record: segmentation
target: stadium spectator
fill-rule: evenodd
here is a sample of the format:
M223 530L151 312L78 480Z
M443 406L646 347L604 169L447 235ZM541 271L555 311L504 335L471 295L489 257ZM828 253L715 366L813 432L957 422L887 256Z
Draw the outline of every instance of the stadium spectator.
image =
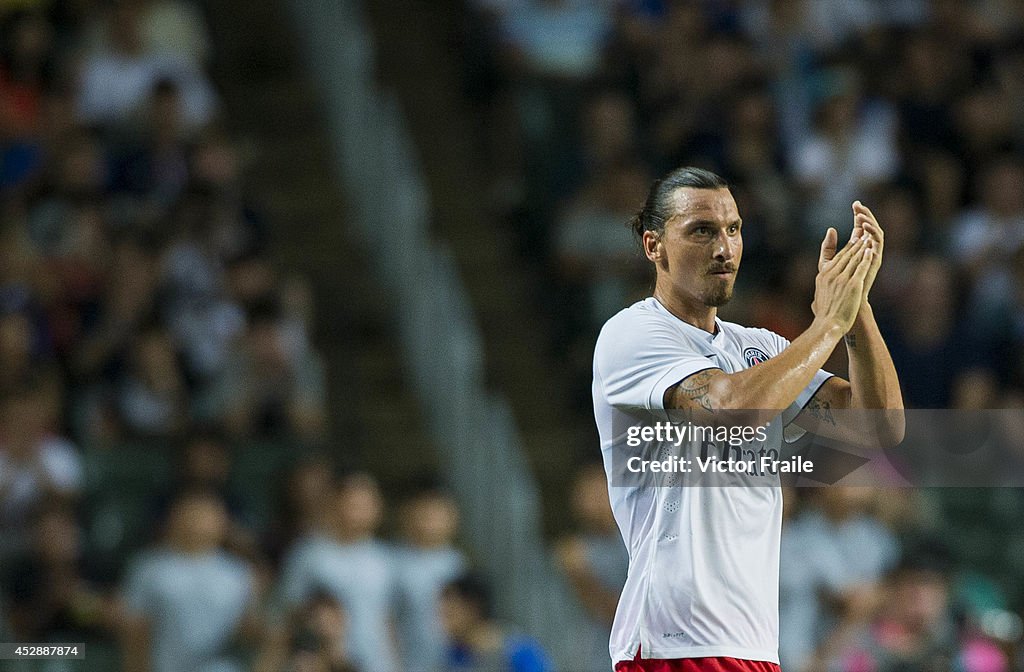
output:
M956 291L963 289L956 285L954 267L948 260L927 256L916 261L908 287L915 301L904 304L889 327L889 346L894 362L904 374L901 379L904 397L908 406L933 409L950 408L959 396L959 389L968 373L990 374L995 368L993 335L973 332L964 321L961 300Z
M219 420L236 436L270 435L291 435L313 441L320 440L326 423L326 394L323 364L318 354L308 343L289 341L284 318L278 302L272 300L262 302L250 310L248 325L239 348L231 354L207 399L202 419Z
M37 176L43 166L44 158L36 139L41 130L43 117L44 97L54 75L53 44L53 30L39 11L20 10L3 17L0 26L0 77L0 156L0 191L24 184Z
M585 611L591 624L586 650L591 656L580 663L588 669L597 669L608 664L608 642L615 611L628 569L628 555L611 511L603 466L595 464L583 468L575 475L571 495L571 506L578 529L573 533L562 538L555 547L555 560L567 579L578 601Z
M815 657L819 648L827 645L827 639L835 633L858 627L871 617L878 603L881 580L899 558L899 545L893 533L870 515L869 508L875 491L868 488L833 486L815 491L817 505L809 507L787 522L783 529L780 566L780 657L784 665L795 670L822 670Z
M1007 296L1011 291L1010 262L1017 251L1024 249L1024 166L1019 159L1012 157L1001 157L985 167L979 178L977 204L963 212L953 225L950 251L961 268L966 270L974 284L974 300L977 305L976 310L986 311L1003 296Z
M495 620L490 587L480 579L472 575L464 575L447 585L441 595L441 621L449 641L445 667L448 672L474 672L478 670L493 670L497 672L548 672L553 668L545 652L534 639L506 630Z
M350 616L349 627L343 645L359 668L391 670L399 669L392 612L396 590L395 553L375 537L382 520L383 506L377 482L366 473L352 473L340 479L327 501L329 509L325 528L297 541L284 560L280 575L280 596L284 606L291 610L296 609L318 590L325 590L344 607Z
M266 642L253 666L254 672L279 672L286 670L297 672L355 672L359 670L351 660L345 647L348 616L343 607L329 592L320 590L313 593L299 608L290 626L282 629Z
M114 600L97 584L83 547L82 532L71 508L60 504L52 504L37 511L34 520L31 547L24 553L4 563L2 582L12 636L18 641L41 642L58 635L69 641L86 641L105 637L116 624L117 608Z
M994 642L966 629L956 622L951 598L949 558L945 553L930 549L906 555L887 580L886 598L878 617L853 637L854 641L828 663L829 668L849 672L895 672L901 670L941 670L954 669L966 672L1006 672L1011 669L1006 655Z
M126 672L149 670L156 672L224 672L244 669L233 648L237 639L245 633L254 638L258 632L255 609L260 591L255 575L247 563L221 550L228 528L228 517L223 503L217 495L203 490L189 490L178 495L170 509L164 543L155 549L144 551L131 561L123 583L125 619L122 625L124 665Z
M10 393L0 401L0 528L4 541L0 546L0 557L25 550L29 542L32 516L37 508L47 502L60 501L74 502L83 488L83 465L76 446L67 439L52 432L55 425L55 401L51 391L37 384L29 384Z
M177 361L177 356L169 335L160 327L150 327L137 335L129 350L126 369L117 384L116 399L117 416L123 429L119 434L131 436L169 438L175 436L184 429L189 418L188 395L185 379Z
M335 464L329 456L320 453L301 456L284 479L279 493L275 519L270 526L270 531L263 545L273 563L278 563L290 547L299 540L324 533L328 530L331 517L322 503L329 500L335 476Z
M467 559L454 543L458 529L459 513L456 503L450 495L438 489L424 489L411 495L400 509L401 542L396 549L397 615L398 636L402 658L402 670L428 672L439 669L443 661L445 637L440 624L439 601L443 587L463 573L468 567Z
M255 564L262 560L256 541L255 531L257 522L231 480L234 458L230 445L221 431L214 427L191 427L177 453L177 467L171 483L165 491L156 493L154 498L149 502L153 521L163 521L168 519L168 513L180 493L192 491L203 491L215 494L223 504L228 515L227 526L222 545L225 549Z
M150 46L144 42L137 3L124 0L114 4L108 15L103 38L82 64L78 84L77 115L84 123L115 127L130 122L142 109L155 84L166 79L174 80L182 93L182 120L187 128L199 128L210 122L215 114L217 103L212 87L202 72L186 58L177 53L149 51Z
M790 158L794 177L808 203L807 222L809 238L816 238L830 226L845 226L849 204L870 188L893 177L898 170L900 158L896 146L896 118L890 106L883 101L866 100L861 93L861 85L853 71L839 68L820 74L822 95L815 109L812 133L798 145Z

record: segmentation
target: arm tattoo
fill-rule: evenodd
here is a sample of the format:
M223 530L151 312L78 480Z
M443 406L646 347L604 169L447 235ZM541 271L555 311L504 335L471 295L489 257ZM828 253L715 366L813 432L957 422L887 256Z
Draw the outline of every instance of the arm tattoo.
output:
M819 399L816 394L808 403L805 409L811 416L820 421L836 426L836 422L831 411L831 403L827 400Z
M687 378L678 385L678 393L683 395L685 398L695 402L707 411L713 413L714 409L712 408L709 397L709 382L716 373L713 371L705 371L693 375Z
M856 348L856 335L852 332L845 335L844 339L848 348L852 350Z

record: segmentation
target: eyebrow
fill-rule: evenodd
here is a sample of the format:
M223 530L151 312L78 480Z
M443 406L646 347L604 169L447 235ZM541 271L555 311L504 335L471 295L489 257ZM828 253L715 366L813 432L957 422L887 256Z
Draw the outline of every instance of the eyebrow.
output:
M683 227L688 228L693 228L701 226L717 227L721 225L715 220L705 219L695 219L682 222ZM737 219L726 223L724 226L742 225L742 219Z

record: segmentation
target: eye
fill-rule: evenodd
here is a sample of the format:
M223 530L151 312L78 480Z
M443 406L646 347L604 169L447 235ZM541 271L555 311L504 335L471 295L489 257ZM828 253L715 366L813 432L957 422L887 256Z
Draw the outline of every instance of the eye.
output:
M730 234L734 234L739 232L740 228L740 224L733 224L729 226L728 231Z
M708 235L712 232L710 226L702 226L695 227L694 232L695 234L701 236Z

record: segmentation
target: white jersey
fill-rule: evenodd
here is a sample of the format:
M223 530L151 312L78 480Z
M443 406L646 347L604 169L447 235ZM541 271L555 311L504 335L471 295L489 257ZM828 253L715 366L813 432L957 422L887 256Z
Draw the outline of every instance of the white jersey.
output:
M630 557L629 572L616 612L610 642L611 663L633 659L639 648L644 658L665 659L707 657L729 657L778 663L778 593L782 498L777 475L758 487L685 487L678 484L623 484L613 474L622 470L622 456L657 448L652 442L631 449L627 443L628 428L670 420L662 405L665 390L698 371L717 368L732 374L779 354L790 342L769 330L748 328L716 319L715 335L675 318L653 297L620 311L604 325L595 347L593 399L613 512ZM781 453L784 423L790 422L830 375L821 370L782 417L769 424L760 447Z

